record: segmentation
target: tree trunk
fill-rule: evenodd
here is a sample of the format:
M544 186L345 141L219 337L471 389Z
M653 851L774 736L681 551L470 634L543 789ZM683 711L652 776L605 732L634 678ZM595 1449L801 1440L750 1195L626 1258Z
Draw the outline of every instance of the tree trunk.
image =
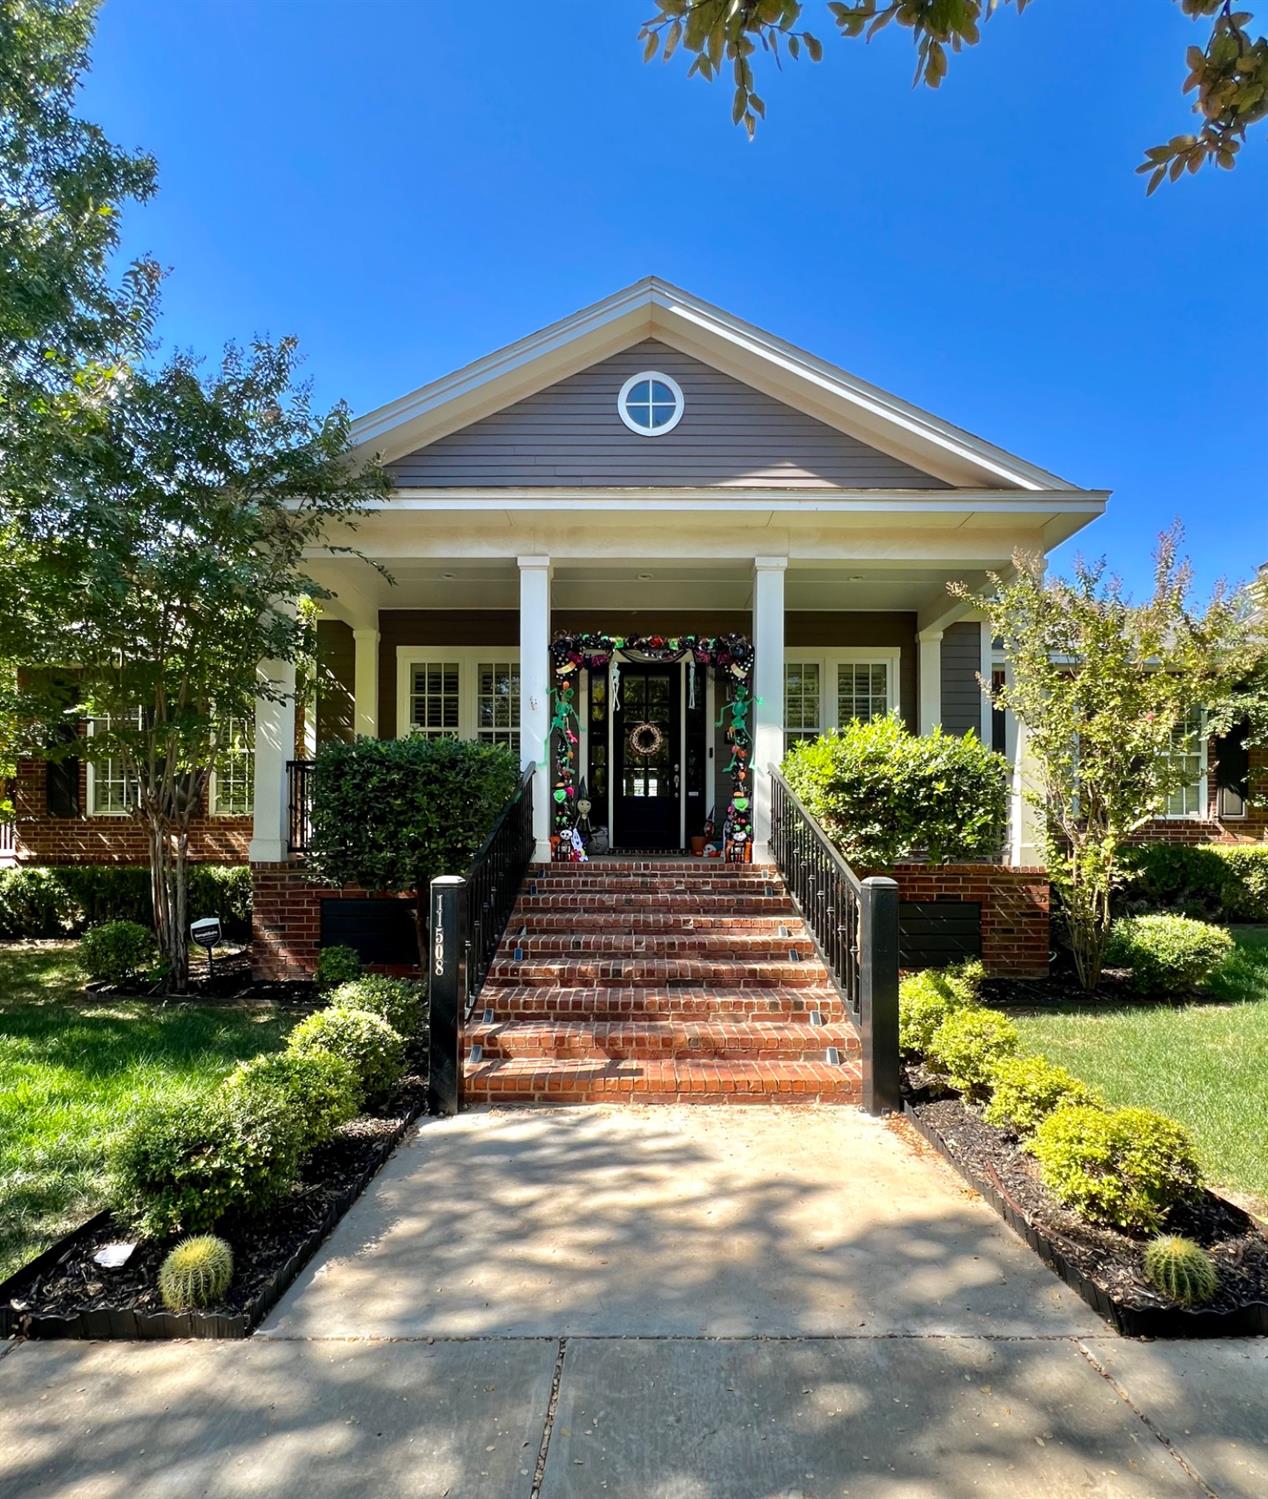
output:
M159 815L148 819L151 883L155 930L161 955L168 967L167 989L181 995L187 991L189 974L189 941L187 915L188 828L182 825L172 827Z

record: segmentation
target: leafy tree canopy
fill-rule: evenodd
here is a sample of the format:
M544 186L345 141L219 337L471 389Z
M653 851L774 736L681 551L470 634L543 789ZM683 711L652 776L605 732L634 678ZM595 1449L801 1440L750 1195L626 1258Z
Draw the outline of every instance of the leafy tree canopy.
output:
M1139 171L1148 175L1150 193L1168 176L1172 180L1211 161L1231 169L1249 127L1268 117L1268 38L1253 36L1254 14L1228 0L1174 0L1189 18L1206 26L1201 44L1188 47L1183 91L1195 93L1200 127L1147 150ZM657 11L641 27L647 61L659 54L667 61L679 49L693 56L689 72L713 81L729 67L734 83L732 119L753 135L766 107L755 86L754 58L760 48L778 66L782 48L794 61L803 54L816 63L824 56L821 38L804 24L802 0L657 0ZM937 88L947 73L949 55L980 42L982 23L1003 4L1023 12L1030 0L832 0L822 18L845 38L872 37L891 23L910 31L917 52L915 81Z

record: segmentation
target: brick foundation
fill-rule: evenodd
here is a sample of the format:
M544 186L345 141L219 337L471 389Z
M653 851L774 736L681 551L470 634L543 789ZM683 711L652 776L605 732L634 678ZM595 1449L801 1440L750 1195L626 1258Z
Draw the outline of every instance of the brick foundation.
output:
M330 897L345 900L386 898L360 888L323 886L307 879L302 861L270 863L252 863L253 894L252 935L253 973L257 978L276 981L312 978L316 966L319 944L322 900Z
M1000 977L1037 978L1047 976L1050 945L1050 891L1046 870L1041 867L1013 867L985 864L916 865L899 865L890 872L899 884L900 900L927 902L942 899L979 903L981 907L982 957L989 975Z

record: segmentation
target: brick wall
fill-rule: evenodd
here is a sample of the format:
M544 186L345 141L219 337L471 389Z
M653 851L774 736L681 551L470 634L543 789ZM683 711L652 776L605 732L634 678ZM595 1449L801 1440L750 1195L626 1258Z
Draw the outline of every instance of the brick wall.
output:
M928 902L943 899L981 904L982 959L990 976L1036 978L1047 975L1050 946L1050 893L1046 870L1040 867L1010 867L986 864L899 865L889 873L898 881L900 901Z
M19 761L15 790L16 840L16 862L34 864L147 863L148 846L144 825L129 816L93 816L55 817L48 814L46 794L46 765L42 760ZM252 830L251 817L212 816L203 807L195 817L191 827L190 856L192 861L237 864L246 863ZM87 768L82 762L79 768L79 806L87 807Z
M385 898L356 887L341 888L319 885L306 878L304 863L297 861L253 864L252 965L256 978L275 981L311 978L315 971L319 945L322 900L328 898L347 900ZM404 968L389 970L406 974Z

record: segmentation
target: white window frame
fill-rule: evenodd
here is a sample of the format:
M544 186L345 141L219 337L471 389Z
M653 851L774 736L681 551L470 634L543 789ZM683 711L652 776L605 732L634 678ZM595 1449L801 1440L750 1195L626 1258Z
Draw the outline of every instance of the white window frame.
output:
M404 738L415 730L410 711L413 668L424 665L456 663L459 669L459 719L455 734L458 739L476 741L481 739L478 711L479 668L481 664L500 663L520 667L519 646L397 646L397 688L396 725L397 737ZM523 734L522 724L491 732ZM483 742L505 742L500 739Z
M249 796L249 804L246 812L220 808L219 803L218 780L214 766L209 777L207 799L209 815L213 817L238 818L249 818L253 816L254 808L254 767L255 757L254 734L254 723L243 724L248 742L244 753L247 764L245 778Z
M838 667L842 665L884 666L886 673L886 712L902 712L900 681L901 647L876 646L875 647L809 648L785 648L784 657L785 670L790 665L818 665L820 680L820 734L842 727L839 717ZM781 719L786 711L786 696L781 703Z
M673 378L659 371L646 370L629 377L622 386L617 399L617 410L623 424L638 436L649 438L661 437L674 430L681 420L685 409L685 399L682 389ZM657 381L669 389L674 401L674 413L667 422L657 427L644 426L629 414L626 408L627 400L634 387L644 381Z
M1211 818L1209 778L1207 713L1204 707L1200 712L1200 725L1198 731L1198 755L1199 767L1197 780L1187 784L1198 787L1199 805L1195 811L1173 812L1165 808L1156 814L1155 820L1208 822Z
M87 756L86 773L87 807L87 815L91 817L112 818L126 818L132 816L132 809L124 808L114 808L98 809L96 805L97 779L97 768L91 756ZM110 719L112 715L100 714L87 719L86 739L93 737L96 731L96 726L99 721ZM134 716L135 723L139 728L141 721L141 710L138 706ZM127 779L126 773L123 778L126 798Z

